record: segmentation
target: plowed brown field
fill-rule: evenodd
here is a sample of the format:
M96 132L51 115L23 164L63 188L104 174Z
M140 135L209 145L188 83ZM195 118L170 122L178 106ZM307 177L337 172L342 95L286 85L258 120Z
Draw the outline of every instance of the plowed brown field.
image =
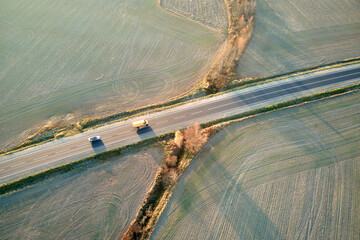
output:
M315 1L303 0L256 0L255 28L250 42L244 52L240 60L237 70L239 78L269 76L334 62L345 59L359 57L360 53L360 1L356 0L319 0Z
M0 198L0 239L117 239L123 234L130 223L135 217L136 213L152 184L158 167L162 160L163 156L161 149L154 148L116 158L87 169L77 170L64 174L50 181L40 183L32 187Z
M355 93L268 114L245 120L230 126L215 135L208 143L196 159L192 161L175 190L173 195L159 221L151 239L318 239L359 239L360 183L360 93Z
M68 1L36 0L28 1L2 0L0 10L0 151L4 146L12 147L43 126L76 121L84 117L102 116L163 101L189 90L199 82L208 70L207 66L223 37L220 33L189 20L170 13L159 6L156 0L116 0L90 0Z

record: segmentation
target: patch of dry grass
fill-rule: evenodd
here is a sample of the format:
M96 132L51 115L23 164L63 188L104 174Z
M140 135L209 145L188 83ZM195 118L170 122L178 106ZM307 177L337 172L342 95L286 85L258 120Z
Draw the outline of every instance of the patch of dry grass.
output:
M207 129L202 130L199 124L195 122L194 126L191 126L182 131L177 131L173 140L163 143L167 156L157 173L153 188L148 193L135 219L122 237L122 240L139 239L148 239L154 229L158 219L165 208L167 203L172 195L174 189L178 181L193 158L202 148L207 141L211 133Z
M255 2L251 0L224 0L227 8L229 25L227 39L217 51L217 56L210 70L204 80L206 88L208 92L215 92L227 85L233 80L239 59L251 37L254 27Z

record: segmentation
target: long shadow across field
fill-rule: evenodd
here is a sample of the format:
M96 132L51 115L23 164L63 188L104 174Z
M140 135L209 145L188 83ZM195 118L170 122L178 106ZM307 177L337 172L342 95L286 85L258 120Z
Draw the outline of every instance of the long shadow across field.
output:
M232 229L237 239L266 239L271 240L284 239L278 229L269 218L244 190L241 182L236 181L240 173L239 171L235 171L235 174L231 174L224 165L220 163L215 155L210 150L210 146L203 150L206 154L206 163L200 168L210 169L210 172L205 170L205 174L201 176L202 172L201 169L189 168L182 179L186 179L191 174L198 174L200 179L209 183L206 179L206 175L210 173L212 168L223 174L215 176L211 176L211 184L210 187L201 189L193 182L189 181L185 182L184 191L180 196L189 196L184 202L179 203L181 208L180 212L185 212L185 214L190 214L195 218L195 221L199 221L199 216L204 216L203 211L214 211L211 209L201 208L201 211L197 210L194 204L194 200L198 203L206 204L206 199L201 198L201 192L208 192L207 196L216 204L217 209L212 216L208 216L209 221L214 221L216 227L209 232L205 233L206 239L218 239L222 234L220 229ZM223 192L212 186L227 185ZM198 164L199 158L193 159L193 164ZM219 224L231 225L231 227L224 227Z

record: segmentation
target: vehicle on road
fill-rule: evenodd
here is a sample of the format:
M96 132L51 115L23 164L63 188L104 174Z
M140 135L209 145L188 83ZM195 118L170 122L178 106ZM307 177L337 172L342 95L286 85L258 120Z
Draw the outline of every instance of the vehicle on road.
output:
M91 137L87 140L89 140L89 142L94 142L102 139L101 138L100 136L93 136L95 137Z
M138 129L148 126L148 121L146 120L138 120L140 121L136 121L132 123L132 125L133 127Z

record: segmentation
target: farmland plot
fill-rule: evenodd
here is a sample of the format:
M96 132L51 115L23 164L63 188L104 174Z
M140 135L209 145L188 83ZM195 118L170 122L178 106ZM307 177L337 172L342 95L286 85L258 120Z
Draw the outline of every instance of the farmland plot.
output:
M158 102L180 94L197 84L206 72L210 59L223 39L220 33L183 18L170 13L157 5L157 0L114 1L98 0L60 1L42 0L24 1L0 0L0 149L10 143L15 144L46 124L52 125L63 122L71 122L86 117L105 115ZM22 133L21 139L17 138Z
M166 8L170 10L180 14L193 20L197 21L214 28L222 30L226 30L228 26L227 13L224 1L212 0L191 0L193 1L185 0L161 0L161 5Z
M359 200L360 181L360 92L353 94L263 115L231 125L214 136L207 144L198 157L193 160L180 181L153 234L151 239L359 239L360 204Z
M310 67L356 57L360 57L360 2L357 0L321 0L317 1L299 0L256 0L256 6L255 29L250 42L244 52L240 60L237 70L239 78L267 76L284 73Z
M0 198L0 233L1 239L118 239L125 231L128 226L135 217L136 213L152 184L158 167L162 160L163 154L162 149L152 148L139 152L122 156L86 169L78 170L58 176L50 181L43 182L32 187Z

